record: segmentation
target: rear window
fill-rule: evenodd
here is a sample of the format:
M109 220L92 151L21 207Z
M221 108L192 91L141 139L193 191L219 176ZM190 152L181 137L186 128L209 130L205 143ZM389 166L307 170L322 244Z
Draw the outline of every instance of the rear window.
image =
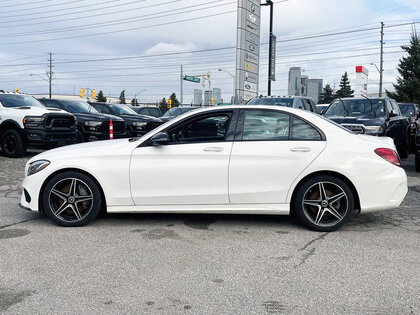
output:
M262 97L264 98L254 98L250 100L247 104L252 105L272 105L288 107L292 107L293 105L293 98L266 98Z

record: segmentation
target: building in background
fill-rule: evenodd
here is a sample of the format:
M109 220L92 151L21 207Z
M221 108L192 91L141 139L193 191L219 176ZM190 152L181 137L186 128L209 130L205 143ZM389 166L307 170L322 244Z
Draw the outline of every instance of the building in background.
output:
M214 105L216 105L222 102L222 97L221 99L222 91L220 88L213 88L213 101Z
M203 102L203 94L201 89L194 89L194 96L193 105L201 105Z
M306 95L304 96L307 96L313 99L315 103L318 103L319 98L322 92L323 86L323 79L309 79L307 80L306 91Z
M311 79L307 76L302 74L302 69L299 67L291 67L289 70L288 93L288 95L297 96L306 96L311 98L317 103L322 92L323 86L323 79Z
M212 98L212 94L213 94L211 90L206 90L204 94L204 104L202 104L206 106L210 105L210 98Z
M289 69L288 88L288 95L301 95L301 68L299 67L292 67Z

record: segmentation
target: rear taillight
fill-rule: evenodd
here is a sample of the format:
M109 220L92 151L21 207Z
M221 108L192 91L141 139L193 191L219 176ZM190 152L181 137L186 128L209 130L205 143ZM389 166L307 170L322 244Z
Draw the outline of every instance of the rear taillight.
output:
M374 151L374 152L387 161L397 166L401 167L401 163L400 159L398 155L394 150L386 148L379 148Z

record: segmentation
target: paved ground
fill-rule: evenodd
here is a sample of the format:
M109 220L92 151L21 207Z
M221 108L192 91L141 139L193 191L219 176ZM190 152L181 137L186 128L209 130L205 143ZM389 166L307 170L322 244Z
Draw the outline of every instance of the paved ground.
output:
M28 158L11 160L0 156L0 299L0 312L7 314L41 313L46 314L70 313L95 314L127 313L132 314L272 314L277 313L314 314L420 314L420 176L414 172L412 157L404 163L409 176L411 187L405 201L398 209L356 216L347 226L334 233L316 233L301 227L293 218L268 216L176 215L114 215L103 218L84 228L59 228L47 219L37 214L20 210L18 200L24 164Z

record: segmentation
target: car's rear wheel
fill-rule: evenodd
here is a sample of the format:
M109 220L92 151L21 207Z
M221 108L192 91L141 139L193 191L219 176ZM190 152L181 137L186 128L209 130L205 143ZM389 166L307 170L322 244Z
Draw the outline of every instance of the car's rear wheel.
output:
M26 152L26 150L24 142L18 130L12 129L11 129L4 132L1 138L1 145L4 156L16 158L17 157L22 157Z
M43 204L45 212L53 221L62 226L66 226L73 227L86 225L95 219L98 215L101 209L102 197L101 192L97 184L88 176L82 173L69 171L61 173L53 177L47 184L43 193Z
M354 198L350 189L346 183L336 177L324 175L326 176L317 176L310 179L298 188L296 196L294 200L294 208L297 215L304 224L313 230L325 232L333 231L341 227L347 222L354 211Z

